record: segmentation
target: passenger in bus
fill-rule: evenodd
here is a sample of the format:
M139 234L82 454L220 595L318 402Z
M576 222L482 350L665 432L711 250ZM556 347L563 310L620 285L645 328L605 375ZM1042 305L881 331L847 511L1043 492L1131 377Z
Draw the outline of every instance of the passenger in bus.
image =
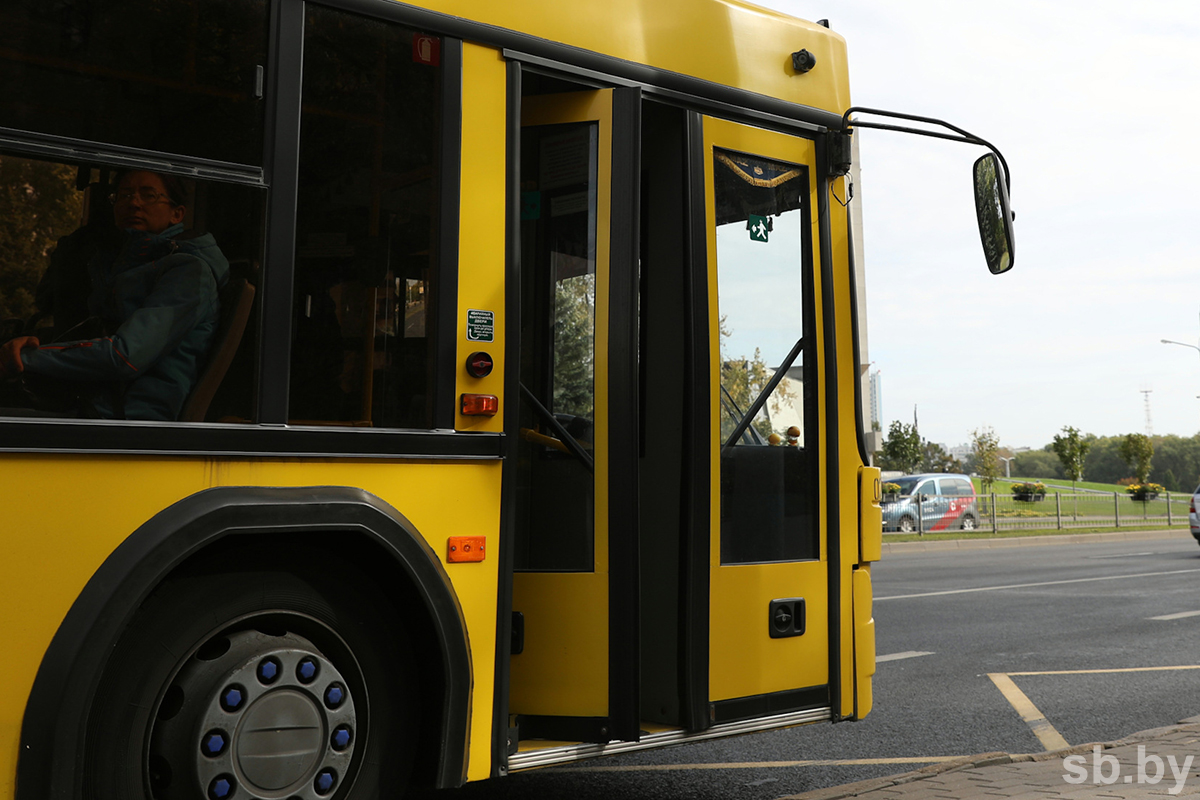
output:
M212 236L184 230L186 190L180 178L147 171L120 173L112 199L115 224L123 234L113 246L102 248L86 262L91 285L87 305L95 330L83 338L44 344L35 336L21 336L0 345L0 378L7 378L0 392L0 415L20 407L61 416L165 420L176 419L196 381L218 324L220 311L218 291L228 278L229 264Z

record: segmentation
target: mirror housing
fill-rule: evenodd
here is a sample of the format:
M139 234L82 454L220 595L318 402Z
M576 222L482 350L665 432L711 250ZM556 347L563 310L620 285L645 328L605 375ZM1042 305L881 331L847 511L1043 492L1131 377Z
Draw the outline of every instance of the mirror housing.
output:
M1014 262L1013 214L1010 210L1006 176L999 167L995 153L987 153L975 161L973 169L974 190L978 225L985 256L989 270L994 274L1000 274L1010 270Z

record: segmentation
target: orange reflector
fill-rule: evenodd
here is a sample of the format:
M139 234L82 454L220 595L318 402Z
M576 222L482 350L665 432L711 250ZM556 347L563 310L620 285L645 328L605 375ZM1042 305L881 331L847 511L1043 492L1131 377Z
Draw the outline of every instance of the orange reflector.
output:
M463 394L461 398L461 414L469 416L495 416L498 412L499 402L497 397L493 395L475 394Z
M479 562L485 560L485 546L486 536L456 536L449 538L447 559L448 563Z

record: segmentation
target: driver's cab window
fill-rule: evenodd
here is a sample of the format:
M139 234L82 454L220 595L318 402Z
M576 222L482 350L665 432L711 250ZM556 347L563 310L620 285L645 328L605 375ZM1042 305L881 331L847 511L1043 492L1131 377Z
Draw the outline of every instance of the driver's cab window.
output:
M816 518L816 475L810 411L806 413L812 399L811 342L804 339L810 245L809 175L806 167L716 148L713 153L719 342L719 419L721 486L721 559L723 564L813 559L819 557Z
M0 373L0 417L242 423L253 421L256 297L266 202L262 189L224 182L195 180L168 173L100 164L51 162L0 152Z
M932 497L938 495L934 480L929 480L922 483L916 490L916 494Z

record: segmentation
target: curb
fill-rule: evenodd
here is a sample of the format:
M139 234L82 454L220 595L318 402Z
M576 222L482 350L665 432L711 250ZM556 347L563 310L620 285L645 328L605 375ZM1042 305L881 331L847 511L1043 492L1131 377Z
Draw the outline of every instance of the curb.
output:
M1032 536L1001 538L941 540L936 541L882 542L882 552L885 557L892 554L1003 548L1029 546L1040 546L1162 539L1193 539L1189 529L1166 529L1117 531L1109 533L1067 534L1050 534L1042 536Z
M1022 762L1042 762L1062 759L1072 755L1089 753L1098 745L1105 750L1150 741L1186 729L1195 729L1200 720L1200 716L1194 716L1180 721L1175 725L1141 731L1111 742L1093 742L1057 750L1031 754L1011 754L1000 751L983 753L956 760L932 764L908 772L880 778L875 778L783 797L777 800L842 800L875 791L914 782L945 773Z

